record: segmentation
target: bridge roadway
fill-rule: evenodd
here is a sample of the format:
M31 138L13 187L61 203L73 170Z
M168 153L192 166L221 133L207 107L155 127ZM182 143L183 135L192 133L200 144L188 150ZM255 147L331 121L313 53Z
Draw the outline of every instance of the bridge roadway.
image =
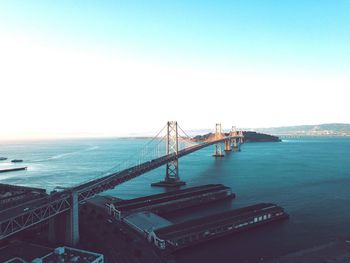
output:
M173 154L163 156L106 176L88 182L75 187L69 188L60 192L53 193L46 197L27 202L15 207L1 211L0 212L0 240L55 216L71 209L72 205L72 194L77 193L79 203L91 198L97 194L113 188L120 184L164 165L169 162L214 144L223 142L232 138L226 137L221 139L189 147L179 151L177 155Z

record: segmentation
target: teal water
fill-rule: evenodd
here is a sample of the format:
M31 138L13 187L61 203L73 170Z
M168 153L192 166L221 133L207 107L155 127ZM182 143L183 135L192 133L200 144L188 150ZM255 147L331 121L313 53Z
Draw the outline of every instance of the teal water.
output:
M209 147L180 159L180 176L190 186L212 183L220 183L230 186L238 197L232 202L216 203L206 208L192 210L192 214L185 213L174 215L170 220L179 221L231 208L236 208L260 202L272 202L283 206L290 215L290 219L282 223L266 226L184 250L176 255L179 262L244 262L256 262L320 244L339 238L350 238L350 232L350 138L307 138L283 141L279 143L248 143L243 145L242 152L229 154L220 160L212 157L213 148ZM69 186L81 183L102 174L129 156L133 158L133 154L147 141L139 139L86 139L82 140L67 140L15 143L0 143L0 155L12 159L23 159L24 163L16 166L24 165L29 167L28 171L0 174L0 183L17 184L44 188L51 190L56 186ZM166 168L162 167L126 183L106 193L123 198L130 198L162 192L162 188L150 187L151 182L159 181L163 177ZM15 166L7 161L0 161L0 168Z

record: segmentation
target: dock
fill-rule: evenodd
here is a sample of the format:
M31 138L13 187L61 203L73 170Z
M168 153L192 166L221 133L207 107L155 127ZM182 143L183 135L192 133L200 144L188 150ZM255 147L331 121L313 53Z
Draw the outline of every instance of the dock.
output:
M17 167L15 168L10 168L4 169L0 169L0 173L11 172L16 171L27 170L27 167Z
M122 220L122 218L133 213L144 211L152 212L160 215L191 207L205 204L219 200L230 198L234 198L235 196L230 187L227 187L221 184L211 184L172 191L165 193L147 196L128 200L106 203L110 214L114 216L118 220Z
M168 226L156 229L148 234L148 240L161 250L168 249L172 251L195 245L199 243L231 234L245 230L262 225L289 218L288 213L285 213L283 208L275 204L267 203L261 203L255 205L211 215L177 224L173 224Z

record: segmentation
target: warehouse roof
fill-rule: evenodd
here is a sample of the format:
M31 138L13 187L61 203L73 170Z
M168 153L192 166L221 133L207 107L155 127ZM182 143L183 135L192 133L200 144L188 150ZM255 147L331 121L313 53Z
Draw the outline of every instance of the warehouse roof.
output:
M151 212L144 211L146 212L142 212L134 213L124 218L124 221L128 224L142 232L144 231L148 232L153 230L172 225L173 224L169 221Z

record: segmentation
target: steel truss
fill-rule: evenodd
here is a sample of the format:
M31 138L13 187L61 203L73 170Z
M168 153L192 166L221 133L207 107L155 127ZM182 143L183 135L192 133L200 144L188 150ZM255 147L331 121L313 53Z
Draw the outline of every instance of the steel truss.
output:
M70 199L69 197L67 198L61 199L49 202L51 201L47 197L47 202L42 205L30 210L27 212L23 212L20 214L0 222L0 240L5 238L20 231L24 230L34 225L44 221L59 214L68 210L71 208Z
M171 121L167 123L167 132L166 151L166 155L168 156L172 156L176 157L166 163L166 175L165 180L166 182L170 182L179 181L178 157L178 129L177 122L175 121Z

